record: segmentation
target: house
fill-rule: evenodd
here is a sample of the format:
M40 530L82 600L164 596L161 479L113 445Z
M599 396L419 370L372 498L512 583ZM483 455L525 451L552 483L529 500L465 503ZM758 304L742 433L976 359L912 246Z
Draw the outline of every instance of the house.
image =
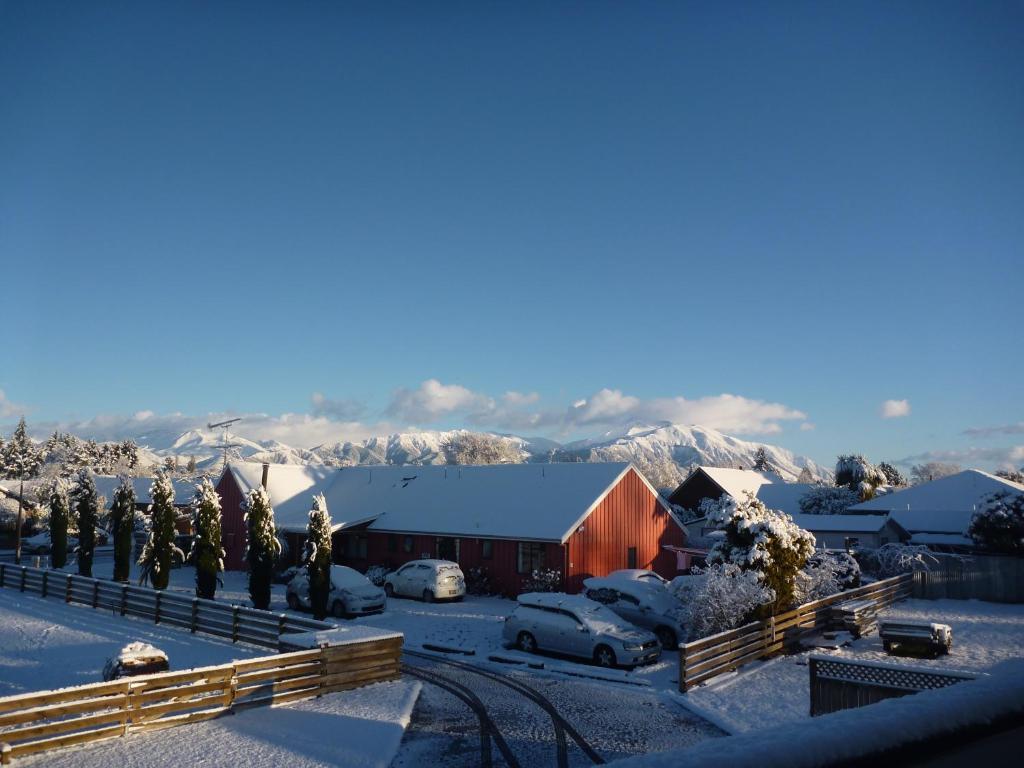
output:
M98 495L101 499L101 505L105 510L111 507L115 493L121 482L121 477L110 475L94 475L93 478ZM135 494L136 504L136 509L140 511L146 511L152 502L150 495L150 490L155 478L150 476L147 477L133 477L129 478ZM172 484L174 491L174 500L173 505L180 510L188 510L196 490L196 483L180 479L172 479Z
M865 514L819 515L798 513L791 516L795 524L814 534L817 548L832 549L845 549L849 544L872 549L891 542L904 542L910 539L910 533L888 515L880 514ZM684 522L688 542L701 543L706 547L712 546L716 538L716 527L710 524L705 516Z
M975 469L970 469L945 477L878 497L850 507L850 513L888 513L911 534L911 543L924 544L938 548L969 548L974 544L967 534L971 519L981 499L991 493L1001 492L1024 493L1024 485Z
M673 491L668 500L673 505L695 511L699 510L700 502L705 498L717 500L725 493L741 501L746 493L751 493L768 507L794 515L800 513L799 500L811 488L813 484L787 483L778 476L771 473L748 470L700 466Z
M507 594L517 594L534 570L553 569L562 572L563 588L574 593L582 588L582 579L622 568L649 568L670 579L676 574L676 556L664 546L685 544L684 530L668 505L632 464L621 462L466 466L366 466L335 468L304 466L233 464L226 469L217 486L222 502L227 568L244 569L245 528L239 505L247 492L263 483L274 505L276 522L294 559L302 545L313 494L323 493L333 520L335 561L363 570L375 564L395 568L410 560L434 556L459 562L465 572L474 567L486 568L495 587Z

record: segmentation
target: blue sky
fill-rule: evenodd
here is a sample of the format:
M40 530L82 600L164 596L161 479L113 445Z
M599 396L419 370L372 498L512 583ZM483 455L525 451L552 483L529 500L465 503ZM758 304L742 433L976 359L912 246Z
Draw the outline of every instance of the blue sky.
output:
M1024 5L1017 3L686 4L682 3L2 3L0 7L0 252L4 308L0 424L25 411L32 424L129 433L146 414L176 425L224 412L264 415L252 435L305 444L411 426L472 426L567 438L593 435L634 420L694 421L788 447L827 463L839 452L861 451L878 461L938 453L968 464L1024 463L1020 299L1024 285Z

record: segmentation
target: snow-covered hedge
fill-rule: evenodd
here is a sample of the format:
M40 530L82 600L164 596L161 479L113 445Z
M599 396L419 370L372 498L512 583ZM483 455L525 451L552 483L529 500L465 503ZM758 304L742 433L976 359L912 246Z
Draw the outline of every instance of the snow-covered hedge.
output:
M492 595L497 594L495 590L489 569L483 566L476 566L469 568L465 573L466 587L467 592L472 595Z
M817 552L809 558L797 577L797 602L802 603L814 601L860 585L861 569L852 555L841 551L830 551L828 552Z
M971 521L968 533L978 546L991 551L1017 555L1024 554L1024 494L1005 491L987 495L982 500Z
M562 575L560 570L552 569L534 569L529 577L523 581L522 593L541 592L556 592L561 590L562 586Z
M369 566L365 574L368 580L376 586L383 587L386 575L390 572L386 566L380 565Z
M896 543L887 543L876 549L865 548L857 550L854 555L863 572L868 573L878 578L885 578L921 570L929 570L931 566L939 562L927 546Z
M704 569L694 568L689 576L676 577L669 588L684 606L683 622L687 629L687 642L738 627L752 619L759 608L772 603L776 597L774 591L763 584L757 572L750 570L744 571L737 565L729 563L716 563Z
M857 493L845 486L831 486L823 484L816 484L800 497L798 502L801 513L822 515L845 514L849 507L859 503L860 499Z

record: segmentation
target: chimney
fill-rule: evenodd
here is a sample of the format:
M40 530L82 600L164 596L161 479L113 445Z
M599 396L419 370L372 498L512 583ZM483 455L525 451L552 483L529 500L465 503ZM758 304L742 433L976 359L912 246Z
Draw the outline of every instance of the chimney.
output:
M261 485L265 491L267 488L270 463L262 463L262 472Z

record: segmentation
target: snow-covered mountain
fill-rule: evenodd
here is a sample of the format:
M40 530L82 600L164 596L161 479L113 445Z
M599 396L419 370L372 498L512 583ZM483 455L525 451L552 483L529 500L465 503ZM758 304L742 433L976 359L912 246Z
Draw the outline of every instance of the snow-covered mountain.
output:
M815 477L828 478L831 473L811 460L776 446L740 440L705 426L664 424L636 425L624 430L562 445L546 438L529 438L513 435L496 435L518 448L526 461L632 461L646 469L674 465L682 476L690 466L700 465L750 468L759 449L763 448L768 459L784 479L795 480L806 467ZM233 457L245 461L291 464L309 463L336 466L367 464L445 464L442 445L448 439L467 430L403 432L379 436L360 441L345 441L300 449L277 441L255 441L233 434L229 437ZM222 435L204 430L192 430L179 436L171 445L153 451L160 456L196 457L200 467L215 466L220 460Z

